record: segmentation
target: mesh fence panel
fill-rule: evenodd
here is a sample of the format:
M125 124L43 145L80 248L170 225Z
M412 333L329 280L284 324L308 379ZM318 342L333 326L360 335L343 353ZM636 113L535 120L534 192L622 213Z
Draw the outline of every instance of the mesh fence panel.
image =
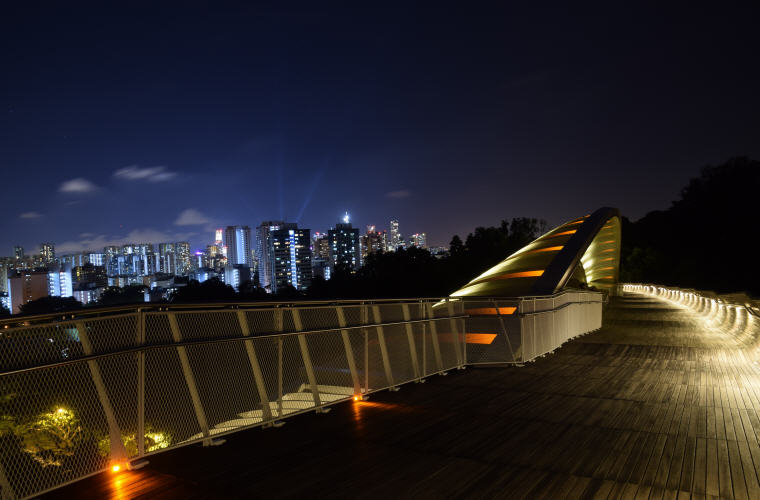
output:
M463 365L464 319L447 319L464 311L463 303L416 302L347 303L336 306L297 306L238 309L147 311L5 329L0 337L0 357L4 374L0 376L0 487L16 496L29 496L103 470L124 450L127 459L150 454L274 420L292 414L353 397L358 391L367 392L393 386ZM146 347L139 351L119 352L140 347L143 338ZM43 369L37 366L50 363L60 363ZM25 367L32 370L8 373ZM98 357L76 361L86 355ZM432 324L430 318L444 318Z

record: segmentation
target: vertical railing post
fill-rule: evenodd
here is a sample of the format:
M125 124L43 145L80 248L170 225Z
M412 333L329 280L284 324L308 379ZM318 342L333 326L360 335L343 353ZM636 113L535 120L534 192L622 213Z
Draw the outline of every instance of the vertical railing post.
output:
M408 303L401 304L406 333L409 346L410 355L415 379L419 382L422 377L420 373L416 348L412 326L409 322L410 320L410 312Z
M517 362L517 360L509 338L504 320L499 309L498 305L495 300L491 300L493 307L497 314L497 317L499 321L502 332L505 338L512 357L513 362ZM524 346L521 346L521 351L523 354L523 361L524 359Z
M204 437L203 445L208 446L214 444L211 440L210 436L210 432L206 416L198 390L186 350L186 346L176 346L176 347L186 384L188 388L198 424ZM169 323L173 339L175 343L180 343L182 339L181 333L177 321L176 316L174 312L166 312Z
M262 421L265 422L272 420L271 409L264 379L252 340L246 340L244 343L246 351L253 374L257 390L261 401L262 409ZM237 309L237 315L238 321L241 329L242 335L246 337L250 337L250 331L248 322L244 310Z
M302 359L312 393L314 403L317 408L317 412L326 412L327 410L321 408L321 401L317 382L307 344L305 334L297 334ZM300 311L296 308L292 308L291 312L294 323L295 331L303 331L303 327L300 316Z
M281 335L277 337L277 374L278 396L278 417L283 418L283 338ZM274 310L274 321L275 331L281 334L284 330L284 313L283 309L278 308Z
M458 367L461 368L466 364L466 358L463 358L464 350L464 345L466 342L465 338L460 339L457 321L456 319L450 319L451 334L455 338L453 343L456 355ZM449 317L454 317L454 304L449 300L447 304L447 309Z
M444 372L443 364L437 332L436 322L434 320L434 314L431 302L425 302L427 317L430 321L429 321L432 343L438 372Z
M138 340L138 344L141 348L138 352L137 356L138 366L138 388L137 403L138 407L137 434L138 456L143 457L145 453L145 375L145 354L144 347L146 342L145 321L145 312L139 307L137 311Z
M7 477L3 466L0 461L0 499L5 500L15 500L17 497L14 490L13 490Z
M103 380L102 375L96 360L88 360L87 362L91 377L96 389L109 428L110 444L110 456L113 461L120 462L126 461L128 457L126 450L121 437L121 433ZM79 321L75 323L77 329L82 347L84 356L90 356L94 354L94 350L85 325L83 321Z
M357 395L361 394L361 388L356 365L348 331L344 329L340 330L343 342L349 369L354 387L354 394ZM347 326L344 311L342 306L336 306L336 312L339 326L343 327Z
M380 349L387 383L391 390L398 390L395 386L385 340L383 326L377 326L376 329L378 338L378 342ZM382 323L380 310L379 306L373 304L372 308L374 317L374 322L378 324Z
M364 393L369 392L369 334L367 328L362 328L364 344ZM362 317L361 322L365 325L369 323L368 305L362 305Z

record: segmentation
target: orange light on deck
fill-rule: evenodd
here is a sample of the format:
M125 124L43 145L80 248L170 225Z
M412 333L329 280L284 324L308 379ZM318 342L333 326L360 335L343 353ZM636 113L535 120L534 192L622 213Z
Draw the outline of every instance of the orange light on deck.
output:
M497 308L473 308L465 310L465 314L477 316L482 315L511 315L516 311L516 307L499 307Z
M120 471L121 469L121 465L119 464L114 464L113 466L112 464L111 471L114 473L116 473Z
M353 398L353 399L355 402L360 400L360 397L358 395L354 395Z
M489 333L466 333L466 343L471 344L478 344L489 345L493 342L497 335Z

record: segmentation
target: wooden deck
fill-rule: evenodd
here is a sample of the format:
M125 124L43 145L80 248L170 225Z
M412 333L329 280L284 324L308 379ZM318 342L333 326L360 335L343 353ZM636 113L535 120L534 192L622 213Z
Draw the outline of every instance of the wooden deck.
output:
M338 404L328 415L309 414L292 418L280 429L256 429L232 435L222 447L193 446L154 456L145 470L95 476L52 493L48 497L107 498L329 497L426 498L456 497L555 498L760 498L760 371L724 333L708 331L686 312L647 298L628 297L614 301L605 311L604 328L522 368L472 368L401 388L401 392L375 394L370 402Z

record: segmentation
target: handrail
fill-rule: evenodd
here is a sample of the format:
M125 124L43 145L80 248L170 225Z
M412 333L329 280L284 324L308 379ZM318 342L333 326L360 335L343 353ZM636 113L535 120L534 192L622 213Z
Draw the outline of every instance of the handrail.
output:
M266 338L271 338L322 333L345 330L353 330L365 328L372 328L447 320L464 319L470 316L465 314L461 315L415 320L377 323L340 327L302 330L293 332L283 332L267 334L257 334L246 336L226 337L220 338L196 340L157 344L147 344L119 350L89 355L61 361L0 372L0 377L32 372L39 370L48 369L120 355L167 348L192 346L234 342Z

